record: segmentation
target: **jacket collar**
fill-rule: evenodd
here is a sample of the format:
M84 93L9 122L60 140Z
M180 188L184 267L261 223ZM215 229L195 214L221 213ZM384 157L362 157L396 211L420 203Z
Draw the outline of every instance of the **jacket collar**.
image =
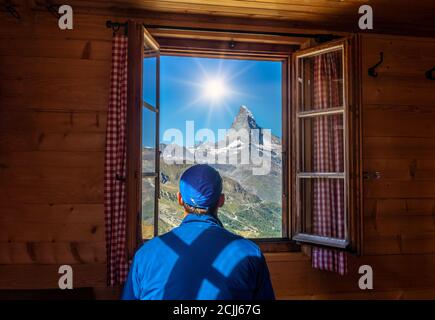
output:
M212 216L208 214L197 214L189 213L183 220L181 224L182 225L197 223L204 223L212 225L215 225L223 228L223 225L219 218Z

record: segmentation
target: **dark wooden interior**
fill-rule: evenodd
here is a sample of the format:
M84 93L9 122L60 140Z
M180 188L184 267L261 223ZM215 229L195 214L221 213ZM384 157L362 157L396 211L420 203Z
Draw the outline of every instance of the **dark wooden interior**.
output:
M93 294L85 293L86 297L117 298L118 289L106 288L106 258L104 234L103 185L106 114L109 95L112 32L105 25L106 20L124 21L134 19L153 26L155 35L163 39L167 31L156 28L160 26L177 26L263 32L317 34L331 33L337 36L357 32L358 8L362 1L290 1L270 0L254 1L144 0L112 1L64 1L74 7L74 30L60 31L56 19L37 1L14 1L22 18L17 20L2 9L0 23L0 288L4 297L4 290L40 290L57 288L59 264L72 264L74 269L74 284L76 288L93 288ZM387 299L435 298L435 81L425 78L425 72L435 66L435 28L435 1L398 1L371 1L375 16L375 31L359 32L361 48L361 64L354 66L360 73L362 135L361 152L363 172L380 172L380 178L363 180L362 210L363 220L361 256L352 256L349 274L345 277L312 269L309 257L302 252L268 253L267 259L276 293L279 299L322 298ZM278 46L308 46L312 40L281 36L263 35L263 45L274 43ZM361 291L358 286L358 266L370 264L374 271L374 290ZM384 62L377 70L379 75L375 78L369 76L367 70L378 61L380 52L384 53ZM247 46L256 39L246 34L240 41ZM234 37L227 33L217 40L226 41ZM186 37L183 31L178 31L177 42Z

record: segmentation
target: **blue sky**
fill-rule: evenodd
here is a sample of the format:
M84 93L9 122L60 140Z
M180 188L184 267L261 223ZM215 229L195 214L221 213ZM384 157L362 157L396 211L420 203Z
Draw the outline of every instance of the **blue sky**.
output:
M261 127L271 129L273 134L281 137L281 98L281 62L265 61L221 59L162 56L160 64L161 69L160 76L161 91L160 96L160 141L166 129L175 128L185 132L186 121L191 120L195 121L195 131L205 127L214 131L217 137L217 130L229 128L241 105L246 105L252 112L257 122ZM150 93L155 91L155 84L153 80L155 72L155 62L150 59L145 59L144 66L144 99L151 104L155 104L155 96ZM152 129L149 114L145 114L143 119L144 125L143 143L147 144L146 132ZM224 89L216 91L215 87L209 88L208 83L222 83Z

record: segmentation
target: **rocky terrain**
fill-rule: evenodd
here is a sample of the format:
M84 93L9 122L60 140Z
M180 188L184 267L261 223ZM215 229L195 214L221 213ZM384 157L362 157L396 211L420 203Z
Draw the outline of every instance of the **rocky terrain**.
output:
M180 146L171 145L172 150L176 149L183 155L183 159L174 159L176 155L163 152L160 163L159 233L166 232L181 222L182 212L176 201L179 179L184 170L193 164L185 159L193 161L195 152L201 151L211 155L217 159L218 155L227 160L219 163L211 163L222 175L224 183L224 192L226 196L226 203L219 211L219 216L226 228L234 232L250 238L258 238L281 237L281 202L282 174L281 141L277 136L271 135L267 136L267 132L258 125L251 111L245 105L241 107L230 128L238 132L247 131L250 138L246 139L227 134L225 144L199 144L194 147L187 148ZM144 233L150 233L152 222L153 199L149 191L153 189L153 179L143 179L143 205ZM253 174L253 167L258 167L258 163L252 163L240 164L241 154L249 149L260 155L268 164L270 168L266 174L257 175ZM143 149L143 168L149 168L154 150ZM238 163L230 163L229 157L238 159ZM159 149L164 151L167 145L161 144Z

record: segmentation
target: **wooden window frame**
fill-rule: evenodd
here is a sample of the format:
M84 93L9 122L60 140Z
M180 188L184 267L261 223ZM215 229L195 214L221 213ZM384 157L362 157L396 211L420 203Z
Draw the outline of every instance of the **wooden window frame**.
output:
M293 177L292 183L295 187L292 196L293 202L296 206L296 213L293 220L292 229L293 239L299 243L334 248L360 254L361 250L362 235L361 198L362 183L361 152L361 139L360 110L361 100L359 80L360 74L360 57L359 53L360 39L356 36L350 36L296 52L293 57L293 72L292 121L294 129L293 142L295 146L292 165ZM341 239L325 237L303 232L300 223L305 217L301 209L300 199L299 180L313 177L328 178L343 178L345 191L345 227L346 239ZM299 125L300 119L321 115L343 114L344 160L344 173L324 173L304 172L300 170ZM323 53L336 51L338 49L342 49L344 88L343 107L330 108L325 111L312 110L308 111L300 111L298 83L298 59L310 57Z
M278 47L268 44L249 43L242 48L236 51L230 49L226 46L221 46L226 42L220 41L214 41L192 40L184 39L181 41L171 39L167 41L159 42L161 45L161 56L168 56L201 57L207 58L230 59L253 60L278 61L282 63L282 157L283 161L282 176L282 230L283 236L280 238L252 238L251 240L257 243L263 252L283 252L300 251L300 247L291 237L291 221L290 186L290 180L288 165L288 157L290 150L290 144L289 133L291 129L289 125L290 111L290 93L291 55L292 47L288 46L282 46Z
M296 98L294 53L299 46L268 43L261 43L261 37L258 43L253 42L237 44L237 49L230 48L229 41L196 39L156 38L160 48L160 55L183 56L253 60L281 61L283 85L282 90L282 159L283 163L282 176L283 181L282 186L283 238L261 238L251 239L259 245L263 252L292 252L301 250L300 243L306 243L293 237L296 233L294 204L296 199L295 180L296 175L295 164L296 147L295 134L289 134L295 131L295 105ZM129 257L131 258L137 248L143 241L141 233L141 186L142 182L141 155L142 97L140 93L140 102L136 101L140 107L140 112L129 112L128 117L129 133L127 190L128 208L128 235ZM352 192L359 193L361 188L360 147L360 127L355 115L359 113L358 97L352 102L353 96L348 94L351 115L349 123L349 131L351 134L356 127L355 134L348 138L356 142L352 156L351 181ZM360 247L360 230L362 226L361 218L357 214L361 205L357 199L361 199L358 194L350 203L354 212L351 216L351 246L347 248L357 252ZM155 234L158 234L158 196L156 196L155 213ZM140 65L140 75L142 71L143 51L140 63L136 62L136 66ZM356 81L352 81L352 85L360 91ZM136 134L140 137L138 141L131 137ZM141 94L142 79L137 79L140 83L140 92ZM348 53L356 56L356 50ZM149 35L145 28L142 34ZM156 134L158 140L160 134ZM156 173L160 175L158 168Z
M255 60L280 61L282 65L282 155L283 162L282 181L282 224L283 238L259 238L253 239L261 248L265 252L277 252L300 251L300 246L295 243L291 238L291 214L290 197L291 191L290 180L291 182L290 173L288 169L290 149L289 129L290 113L290 101L289 97L291 66L291 54L295 47L294 45L281 45L249 43L244 45L241 50L232 50L226 46L222 46L228 42L218 41L213 41L178 39L172 39L162 40L157 38L160 46L160 56L187 56L232 59ZM136 241L132 241L137 246L143 242L140 232L141 208L141 193L136 200L138 211L137 209L136 219L131 219L130 234L136 234ZM155 236L158 231L158 198L156 195L155 215ZM128 155L141 158L141 148ZM139 166L137 171L141 172L141 160L138 160ZM159 186L156 182L156 194L159 192ZM140 133L141 131L141 119L138 125ZM141 188L141 179L138 179L137 183ZM144 107L148 107L145 103ZM159 174L158 168L156 171Z
M127 250L128 258L132 259L137 248L138 244L139 231L137 227L140 216L141 182L140 174L141 172L141 163L140 148L136 148L142 144L141 135L140 119L142 115L142 72L144 37L142 27L133 21L129 20L127 26L128 42L127 91L128 95L127 108L127 169L126 186L127 220Z

